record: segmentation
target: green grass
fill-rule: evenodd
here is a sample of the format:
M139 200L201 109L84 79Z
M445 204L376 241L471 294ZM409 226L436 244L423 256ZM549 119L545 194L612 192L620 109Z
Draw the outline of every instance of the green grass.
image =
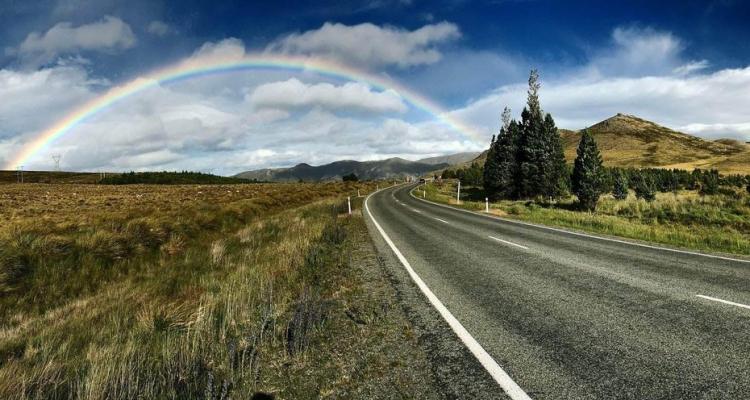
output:
M552 204L542 204L532 201L501 201L491 203L491 213L503 217L541 224L555 226L703 251L750 255L750 195L738 189L724 194L701 196L693 191L682 191L678 193L658 193L655 201L651 202L635 198L632 192L626 200L617 200L608 195L602 197L594 213L576 211L574 197ZM427 184L427 200L455 205L455 182ZM480 211L485 209L483 191L479 188L462 186L462 201L459 207Z

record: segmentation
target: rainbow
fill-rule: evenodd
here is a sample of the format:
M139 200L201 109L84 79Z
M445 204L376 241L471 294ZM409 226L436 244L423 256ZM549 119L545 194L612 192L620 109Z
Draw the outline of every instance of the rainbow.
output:
M388 79L330 61L303 57L258 54L245 56L241 58L203 58L179 63L156 71L116 87L84 104L39 134L22 148L16 156L8 162L5 169L15 169L26 164L36 155L56 140L72 131L79 125L121 101L153 87L180 81L223 73L252 70L283 70L293 72L311 72L321 76L334 79L361 82L379 90L393 90L410 105L430 115L475 142L482 142L486 139L472 128L445 112L439 105L402 85Z

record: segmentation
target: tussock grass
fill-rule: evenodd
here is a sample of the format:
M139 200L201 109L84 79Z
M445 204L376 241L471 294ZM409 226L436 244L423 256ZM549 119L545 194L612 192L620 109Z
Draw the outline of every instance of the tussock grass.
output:
M491 204L491 212L497 215L547 225L557 226L699 250L750 255L750 195L738 189L715 195L700 196L696 191L681 191L677 193L657 193L655 201L651 202L636 198L632 192L625 200L617 200L608 194L601 198L594 213L576 211L575 197L552 204L541 204L531 201L501 201ZM427 196L429 200L455 205L455 184L450 182L427 184ZM477 210L485 210L485 205L479 188L462 188L467 198L462 197L461 207Z
M343 195L370 190L369 184L335 184L199 186L150 186L106 187L75 185L7 185L0 195L0 216L5 222L0 231L0 398L59 399L176 398L248 398L259 390L277 392L286 389L289 367L302 363L328 321L347 263L345 218L340 218Z

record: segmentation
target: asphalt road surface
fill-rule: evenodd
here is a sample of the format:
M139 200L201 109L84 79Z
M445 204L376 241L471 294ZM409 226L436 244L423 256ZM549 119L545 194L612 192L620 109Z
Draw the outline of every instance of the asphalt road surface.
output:
M411 186L401 186L376 192L366 201L370 214L417 275L466 332L522 392L511 397L522 398L523 393L534 399L750 399L750 262L642 246L487 217L434 204L410 196ZM490 377L492 366L475 369ZM381 234L370 224L373 238ZM497 396L504 396L502 387L497 384Z

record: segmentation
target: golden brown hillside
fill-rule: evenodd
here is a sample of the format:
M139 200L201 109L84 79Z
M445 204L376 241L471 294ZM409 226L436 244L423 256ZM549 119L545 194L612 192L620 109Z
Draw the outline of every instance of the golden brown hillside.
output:
M644 167L677 168L691 170L695 168L708 169L714 168L725 174L750 174L750 145L732 139L722 139L711 141L673 130L631 115L618 114L588 128L593 133L603 157L605 165L621 167ZM580 135L579 131L559 129L568 162L572 162L575 158ZM483 153L476 159L483 163L487 153Z

